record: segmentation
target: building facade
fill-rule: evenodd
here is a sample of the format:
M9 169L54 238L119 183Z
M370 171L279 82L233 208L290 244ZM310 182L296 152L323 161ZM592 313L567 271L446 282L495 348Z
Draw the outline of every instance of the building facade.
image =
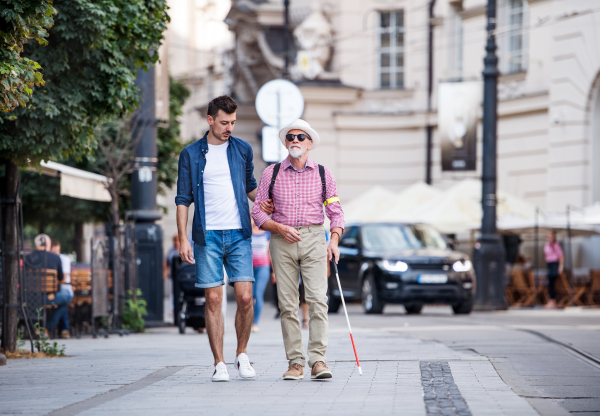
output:
M304 118L321 133L321 144L311 157L332 169L337 179L341 201L348 200L378 184L397 192L427 176L427 125L433 126L431 177L433 185L443 189L467 177L481 176L481 124L477 130L477 169L473 171L442 171L438 121L438 85L442 82L481 81L486 37L486 0L291 0L290 77L300 87L305 99ZM500 72L498 114L498 188L532 202L546 212L564 211L567 204L584 207L600 199L600 4L593 0L497 0L497 40ZM206 127L204 110L209 99L224 92L233 95L241 105L235 134L254 145L257 178L266 165L261 158L260 122L254 109L254 97L262 84L283 75L286 49L282 0L192 1L173 1L168 39L170 72L193 87L193 97L187 105L183 131L187 139L201 137ZM431 25L433 33L432 95L428 106L429 49L428 36Z

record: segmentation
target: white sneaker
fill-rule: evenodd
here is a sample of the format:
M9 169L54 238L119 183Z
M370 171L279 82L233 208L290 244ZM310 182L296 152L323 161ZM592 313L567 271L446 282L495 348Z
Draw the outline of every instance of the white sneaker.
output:
M211 380L214 382L229 382L229 376L225 363L221 362L220 362L215 366L215 370Z
M236 357L235 361L235 365L238 370L240 377L245 378L252 378L256 376L256 372L252 366L248 357L246 353L242 353Z

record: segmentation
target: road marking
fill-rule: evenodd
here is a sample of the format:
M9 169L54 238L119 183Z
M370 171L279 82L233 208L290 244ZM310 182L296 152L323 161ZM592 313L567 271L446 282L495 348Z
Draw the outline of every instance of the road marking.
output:
M180 371L183 367L165 367L137 381L119 388L97 395L83 401L75 403L49 413L49 416L69 416L76 415L87 410L92 409L105 403L119 398L142 389L148 386L164 379Z
M519 331L526 332L541 338L545 340L556 344L564 348L570 353L588 364L597 368L600 368L600 359L570 344L559 341L549 336L534 330L526 329L518 329Z

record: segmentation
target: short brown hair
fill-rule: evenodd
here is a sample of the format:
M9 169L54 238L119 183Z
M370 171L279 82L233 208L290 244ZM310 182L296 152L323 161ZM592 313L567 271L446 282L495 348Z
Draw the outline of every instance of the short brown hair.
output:
M214 99L208 104L208 108L207 115L215 119L217 115L219 110L221 110L228 114L233 114L237 109L238 105L231 97L227 95L223 95L218 97Z
M52 239L51 243L51 247L53 248L59 246L61 246L60 241L59 241L56 239Z

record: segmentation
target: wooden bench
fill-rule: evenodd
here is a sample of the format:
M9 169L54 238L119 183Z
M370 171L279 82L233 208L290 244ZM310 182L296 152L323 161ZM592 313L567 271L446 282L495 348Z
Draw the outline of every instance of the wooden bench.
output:
M600 270L590 270L590 279L589 286L586 292L586 304L593 306L600 306Z
M91 304L91 294L92 286L91 271L84 269L77 270L73 270L71 274L71 284L73 289L74 295L72 303L77 306L80 306L84 304Z
M507 300L514 306L518 307L521 306L531 306L535 303L536 291L535 286L531 286L525 277L525 271L521 269L513 269L511 272L511 284L506 289Z
M556 303L557 307L562 308L562 307L571 306L571 300L573 296L573 291L570 285L569 280L566 273L563 270L558 276L555 282L555 289L557 298Z

